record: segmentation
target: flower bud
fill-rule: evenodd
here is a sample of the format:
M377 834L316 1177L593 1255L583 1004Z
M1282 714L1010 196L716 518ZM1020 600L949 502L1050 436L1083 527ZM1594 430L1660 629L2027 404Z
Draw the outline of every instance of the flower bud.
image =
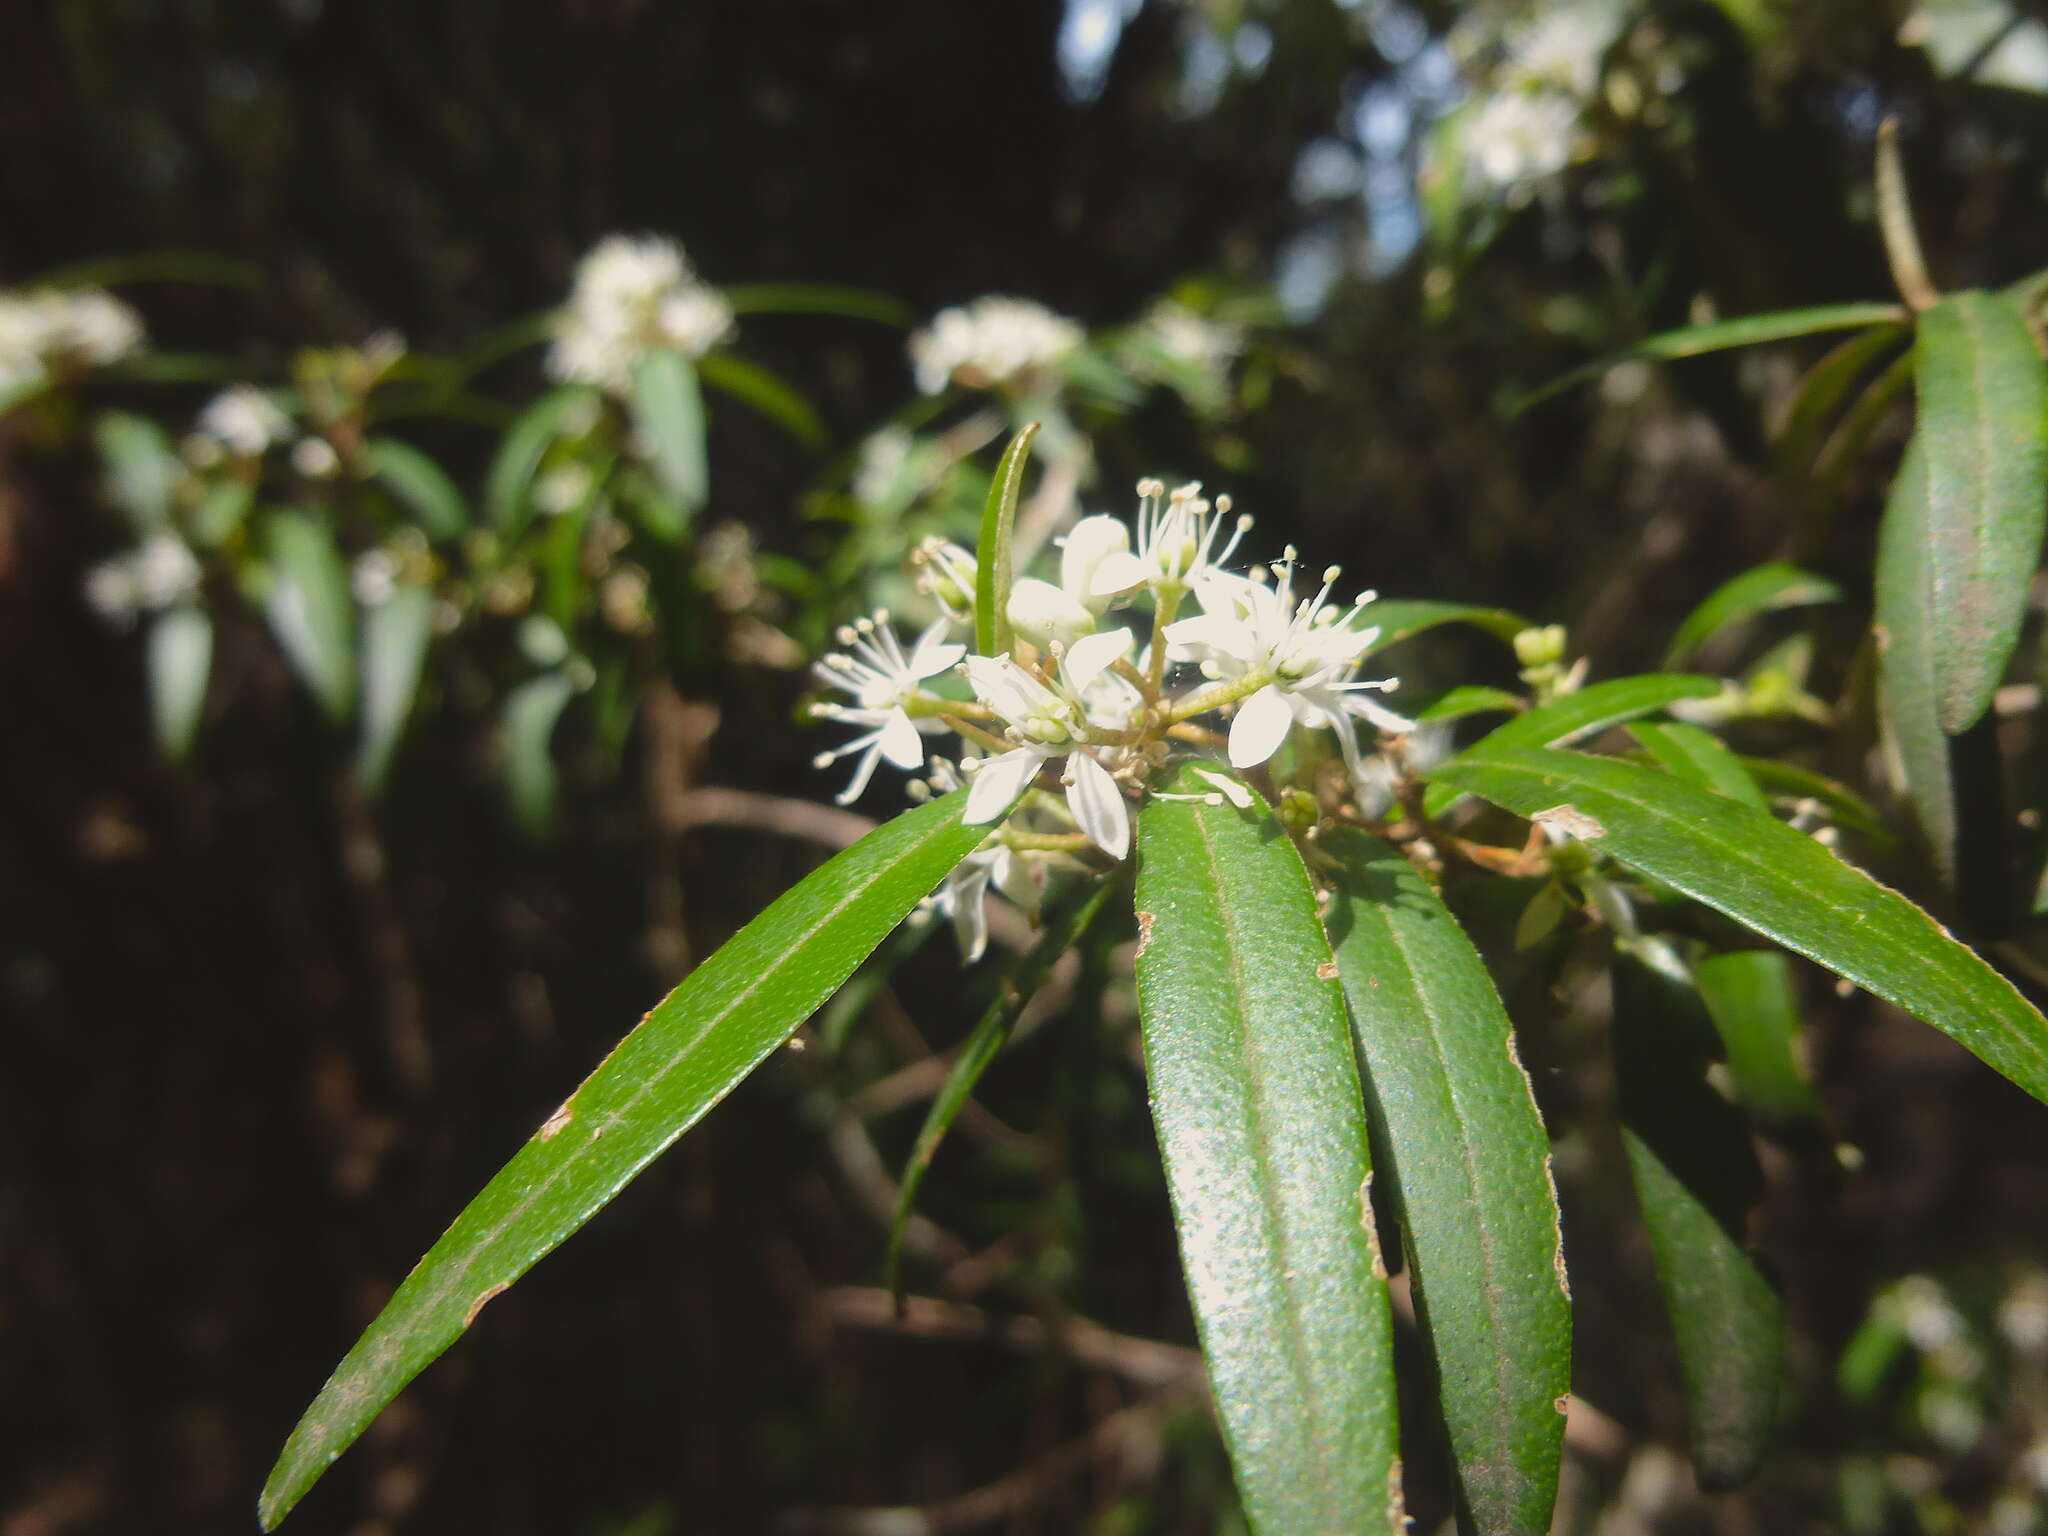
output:
M1013 584L1007 607L1009 620L1019 635L1046 651L1056 642L1067 645L1095 630L1094 618L1088 608L1057 586L1034 578L1022 578Z
M1562 626L1552 625L1547 627L1524 629L1513 637L1513 646L1517 659L1525 668L1556 664L1562 660L1565 651L1566 633Z

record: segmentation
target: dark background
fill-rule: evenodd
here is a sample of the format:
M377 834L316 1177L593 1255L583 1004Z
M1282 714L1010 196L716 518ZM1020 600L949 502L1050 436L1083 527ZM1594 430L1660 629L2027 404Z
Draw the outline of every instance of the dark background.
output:
M508 830L477 723L452 709L420 723L382 805L354 794L254 622L223 635L216 700L196 763L172 771L149 746L136 648L83 609L78 575L117 538L78 458L0 439L0 1446L0 1532L246 1530L267 1464L328 1368L457 1208L674 976L682 950L701 954L819 857L802 839L661 825L658 786L717 715L698 779L823 800L789 675L736 672L652 707L617 778L571 777L560 831L539 848ZM253 281L135 287L158 345L230 349L252 377L275 377L295 345L353 342L380 325L442 349L559 300L577 255L613 229L674 232L712 282L833 281L884 290L920 313L988 291L1022 292L1094 325L1123 320L1188 273L1265 283L1304 232L1362 239L1358 204L1297 197L1295 160L1394 70L1353 9L1309 0L1252 11L1273 48L1198 111L1178 103L1191 48L1229 13L1153 1L1128 25L1098 97L1082 100L1057 63L1061 4L623 3L18 2L0 17L0 281L115 252L206 251L246 264ZM1718 580L1770 554L1783 511L1761 469L1756 379L1721 359L1662 374L1632 403L1584 391L1512 421L1501 402L1602 347L1682 319L1702 292L1726 313L1887 293L1864 187L1876 114L1898 110L1936 270L1949 281L2008 281L2048 250L2039 98L1936 81L1886 5L1802 5L1768 52L1707 4L1644 8L1691 58L1680 133L1620 135L1464 269L1453 304L1425 319L1421 257L1344 278L1284 336L1291 360L1223 483L1183 418L1141 415L1103 474L1199 474L1390 594L1506 603L1574 629L1601 674L1653 663L1676 617ZM1047 1457L1145 1394L1129 1377L1048 1351L834 1324L829 1292L875 1283L880 1245L845 1098L963 1032L958 966L943 939L913 959L839 1060L778 1059L471 1330L331 1473L291 1522L304 1531L862 1530L815 1512L1009 1490L940 1529L1210 1531L1228 1516L1227 1473L1197 1407L1136 1420L1158 1474L1132 1475L1124 1449ZM1866 1429L1826 1411L1826 1365L1878 1279L1918 1266L2038 1251L2048 1193L2038 1116L1945 1041L1813 987L1822 1092L1870 1161L1847 1191L1780 1177L1777 1233L1811 1399L1786 1473L1669 1529L1799 1530L1825 1515L1830 1456ZM944 1230L913 1284L1006 1314L1081 1315L1131 1337L1191 1342L1121 993L1037 1032L991 1079L987 1105L1007 1125L942 1156L925 1205ZM1581 1388L1635 1443L1684 1443L1640 1238L1566 1165L1582 1313ZM745 350L803 385L846 448L910 391L896 332L807 316L749 322ZM820 465L730 412L713 420L722 507L772 549L817 554L794 512ZM1883 452L1819 562L1849 577L1867 568ZM1561 1032L1542 1088L1566 1112L1587 1096ZM865 1123L891 1169L915 1132L916 1105ZM1418 1436L1415 1505L1441 1518L1441 1474ZM489 443L449 428L426 444L473 472ZM1588 1452L1583 1478L1611 1488L1623 1463ZM508 395L533 382L530 356L500 376ZM1595 175L1627 195L1580 200Z

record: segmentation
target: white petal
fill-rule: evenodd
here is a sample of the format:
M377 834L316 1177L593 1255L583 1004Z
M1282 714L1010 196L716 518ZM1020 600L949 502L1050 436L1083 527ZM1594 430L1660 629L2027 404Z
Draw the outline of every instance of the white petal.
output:
M1137 555L1125 552L1108 555L1095 568L1089 591L1089 596L1100 597L1111 596L1146 583L1152 572L1151 567Z
M963 823L971 825L993 821L1007 812L1041 763L1041 755L1026 748L1019 748L986 761L973 778L962 818Z
M842 805L850 804L859 798L870 782L880 754L879 732L849 745L849 750L865 741L867 748L856 766L854 775L845 790L835 797L835 803Z
M1087 752L1075 751L1067 758L1067 774L1073 780L1067 789L1067 802L1080 829L1094 842L1114 858L1121 860L1128 852L1130 827L1127 807L1121 792L1107 770Z
M881 754L899 769L914 770L922 766L924 759L923 741L919 731L906 712L899 708L892 713L881 729L878 743Z
M1074 642L1062 661L1061 675L1068 688L1078 697L1111 665L1128 654L1134 639L1127 628L1086 636Z
M1228 753L1232 766L1242 769L1265 763L1279 748L1293 722L1293 714L1284 695L1271 685L1256 691L1240 708L1231 726Z
M942 619L920 636L903 670L909 677L920 680L933 676L954 666L965 655L966 647L959 643L945 643L939 638L949 626L949 621Z
M967 873L949 881L950 914L955 934L965 962L971 964L980 959L986 948L988 928L985 904L989 875L987 865L978 863Z

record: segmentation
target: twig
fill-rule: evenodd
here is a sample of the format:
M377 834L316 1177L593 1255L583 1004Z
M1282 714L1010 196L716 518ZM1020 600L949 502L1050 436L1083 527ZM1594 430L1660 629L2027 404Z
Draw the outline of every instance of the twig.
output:
M710 825L727 825L765 831L834 848L849 846L874 829L878 823L857 813L809 801L729 788L708 786L690 789L677 797L682 825L690 829Z

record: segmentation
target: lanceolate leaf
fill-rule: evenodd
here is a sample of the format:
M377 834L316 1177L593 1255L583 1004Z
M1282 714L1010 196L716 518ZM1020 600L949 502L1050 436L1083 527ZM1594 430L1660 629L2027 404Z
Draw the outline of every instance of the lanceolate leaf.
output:
M1601 682L1555 699L1499 726L1452 761L1505 747L1542 746L1568 742L1625 721L1658 711L1681 699L1717 697L1723 685L1713 678L1680 674L1650 674ZM1428 816L1439 816L1460 798L1458 790L1447 781L1432 784L1425 793L1424 807Z
M1765 612L1792 607L1839 601L1842 589L1832 581L1783 562L1772 562L1743 572L1720 586L1682 621L1668 649L1667 659L1678 660L1733 624Z
M1334 894L1324 917L1354 1026L1380 1158L1379 1177L1393 1187L1418 1308L1432 1353L1462 1495L1474 1529L1499 1536L1543 1536L1549 1530L1565 1422L1558 1408L1570 1386L1571 1318L1547 1139L1501 1003L1477 951L1407 858L1361 832L1333 833L1321 846L1335 859Z
M1791 406L1774 434L1772 456L1781 469L1806 476L1814 470L1825 425L1879 356L1898 344L1907 334L1903 326L1876 326L1841 343L1804 374Z
M545 394L519 415L508 429L490 469L486 486L486 504L491 525L503 539L516 537L525 527L533 511L531 492L534 478L551 444L566 431L577 415L597 409L597 392L583 385L563 385Z
M1424 723L1442 723L1480 713L1495 712L1520 713L1523 702L1518 696L1490 686L1464 685L1449 690L1415 712L1414 719Z
M1793 963L1782 951L1758 949L1708 955L1695 962L1694 973L1698 989L1721 1038L1736 1098L1763 1118L1783 1123L1817 1119L1818 1106L1797 1054L1800 1026Z
M152 717L160 747L166 756L175 761L183 759L190 750L199 722L210 671L213 646L212 624L204 608L188 601L161 612L149 629L147 648L147 669Z
M1701 1489L1720 1491L1746 1482L1764 1453L1775 1416L1783 1365L1783 1322L1779 1296L1746 1251L1744 1233L1749 1212L1762 1193L1762 1177L1740 1113L1705 1081L1710 1026L1682 965L1661 942L1647 939L1616 955L1614 969L1613 1045L1624 1143L1678 1345L1686 1387L1692 1457Z
M1948 738L1940 726L1939 685L1934 652L1937 643L1936 598L1929 548L1929 461L1923 436L1915 434L1893 483L1879 534L1875 579L1875 629L1879 660L1879 698L1884 742L1893 778L1937 870L1952 881L1956 870L1957 820Z
M1001 1052L1025 1007L1055 963L1081 938L1102 908L1114 880L1102 879L1050 920L1036 942L999 983L996 997L990 1002L954 1062L923 1123L900 1185L884 1256L884 1284L894 1296L901 1296L900 1265L904 1238L919 1190L939 1147L991 1062Z
M1829 821L1881 847L1889 847L1896 841L1883 825L1873 807L1859 795L1837 781L1808 769L1776 759L1744 755L1738 759L1750 776L1765 792L1782 800L1815 801L1826 810Z
M1639 358L1670 360L1824 332L1899 324L1906 316L1901 305L1882 303L1851 303L1761 314L1677 329L1651 336L1633 346L1575 369L1521 399L1518 408L1522 410L1629 360Z
M352 602L345 563L329 529L301 512L277 512L269 518L265 536L271 582L266 605L271 626L288 661L331 721L346 721L355 704L355 664Z
M1628 729L1661 766L1692 783L1761 810L1769 808L1767 799L1738 757L1709 732L1685 722L1657 723L1637 722Z
M544 837L553 822L558 779L552 748L553 734L562 714L577 690L566 672L559 668L521 682L507 693L503 707L500 761L509 807L516 822L532 838Z
M959 824L965 794L955 794L901 816L833 858L770 906L686 978L594 1071L462 1213L406 1279L334 1373L290 1437L262 1495L258 1514L272 1529L397 1392L462 1333L485 1305L594 1214L790 1035L893 927L987 831Z
M422 584L404 584L363 614L361 737L354 769L359 782L373 793L381 787L413 707L432 630L433 591Z
M1261 1536L1402 1530L1386 1276L1376 1244L1366 1121L1349 1025L1308 879L1292 843L1270 813L1204 803L1213 785L1187 772L1167 787L1200 799L1151 801L1139 818L1137 978L1154 1115L1172 1197L1186 1278L1247 1517Z
M685 353L667 346L649 349L636 364L633 373L633 413L636 424L651 446L651 464L661 485L680 502L686 515L701 510L708 497L708 462L703 405L695 367Z
M704 384L721 390L784 427L794 437L809 447L823 447L828 432L807 400L781 378L764 367L730 353L714 353L698 359L696 368Z
M997 465L985 506L977 552L975 614L977 650L991 657L1010 651L1014 640L1007 609L1012 581L1012 549L1016 512L1031 444L1039 429L1035 423L1024 426L1010 441Z
M1568 751L1509 748L1470 753L1432 771L1437 777L1525 816L1566 804L1601 825L1587 840L1619 861L1700 901L1942 1029L2028 1092L2048 1100L2048 1022L1998 973L1915 906L1809 838L1768 815L1691 786L1660 770Z
M1363 655L1369 655L1446 622L1473 625L1506 641L1529 625L1521 616L1503 609L1428 600L1383 599L1370 604L1360 616L1365 624L1379 631L1376 638Z
M466 502L454 483L430 456L405 442L390 438L373 438L365 445L367 459L373 473L411 512L420 529L433 539L456 539L468 530L469 518Z
M1964 291L1927 308L1917 322L1916 356L1920 411L1917 432L1926 460L1928 490L1927 561L1933 594L1933 660L1940 725L1950 735L1962 733L1987 710L2019 632L2048 517L2048 372L2018 308L1990 293Z

